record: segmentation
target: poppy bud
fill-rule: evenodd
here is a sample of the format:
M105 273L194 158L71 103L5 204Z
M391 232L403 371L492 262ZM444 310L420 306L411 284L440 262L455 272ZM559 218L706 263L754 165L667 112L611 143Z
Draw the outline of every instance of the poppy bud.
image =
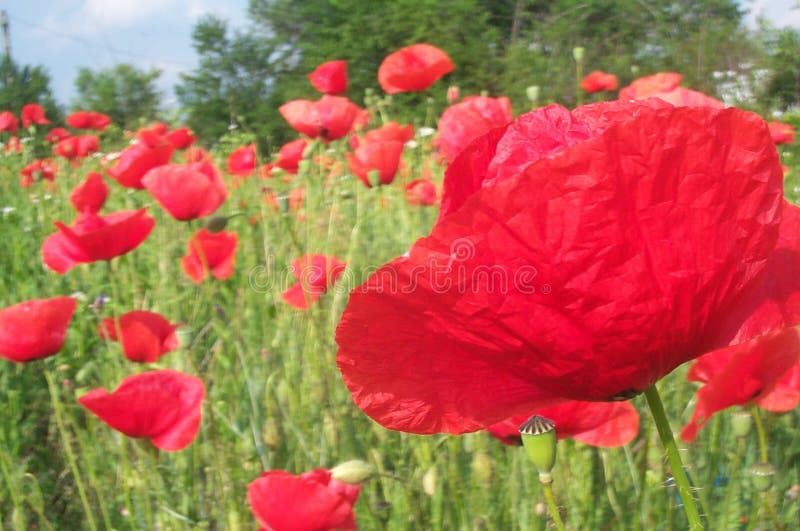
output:
M264 445L271 449L275 449L279 447L281 443L281 437L280 428L277 421L273 418L269 418L264 421L262 428L262 438Z
M584 57L585 49L582 47L574 47L572 51L573 57L574 58L576 62L580 63L583 61Z
M520 426L519 430L526 453L538 470L540 482L544 484L552 482L551 472L556 460L556 448L557 442L554 422L538 415L534 415Z
M452 85L448 88L446 96L448 103L452 104L456 103L459 99L460 95L460 90L458 86Z
M209 232L213 233L217 233L222 231L227 227L228 217L222 216L214 216L209 219L205 222L204 226Z
M477 451L473 457L471 465L473 474L477 480L482 485L487 486L491 483L493 475L493 461L486 451Z
M431 466L424 474L422 480L422 484L423 490L427 495L432 497L436 492L438 480L438 476L437 471L435 466Z
M375 474L376 470L372 464L358 459L343 462L331 469L332 478L349 484L358 484L365 481Z
M732 416L732 423L734 434L738 437L743 438L747 436L751 429L753 421L751 414L745 410L736 410Z
M526 95L530 102L535 105L538 101L540 94L540 87L537 85L533 85L526 88Z
M766 492L772 485L772 478L775 473L775 468L772 464L765 462L757 462L752 465L749 472L751 473L753 486L760 492Z

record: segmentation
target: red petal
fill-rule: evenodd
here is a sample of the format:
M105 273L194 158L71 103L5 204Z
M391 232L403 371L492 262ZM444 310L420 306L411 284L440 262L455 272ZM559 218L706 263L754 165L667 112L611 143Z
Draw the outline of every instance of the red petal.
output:
M345 92L347 89L348 80L346 71L347 65L347 61L329 61L318 66L312 73L307 76L315 89L324 94L336 95Z
M149 437L154 446L167 451L178 451L189 445L194 439L198 431L201 418L201 404L205 394L203 382L198 378L172 370L161 370L142 373L125 378L115 392L109 393L103 388L93 390L79 398L79 402L112 428L132 437Z
M0 309L0 358L15 362L27 362L56 354L62 347L77 303L73 297L57 297L48 299L33 299Z
M378 81L385 92L392 94L409 91L423 91L427 89L440 78L454 69L455 65L444 51L434 46L422 43L409 46L401 49L387 56L381 64L378 71Z
M351 487L345 494L330 479L330 474L325 471L320 471L304 474L298 477L281 470L276 470L265 473L248 485L248 500L251 508L260 525L273 531L320 531L338 529L357 529L353 507L359 491L359 486Z
M687 441L693 440L697 433L713 414L733 405L747 405L752 400L770 392L776 384L798 360L800 349L800 332L794 328L785 329L769 333L747 342L707 354L701 360L708 364L708 359L720 358L720 363L709 380L697 393L697 404L692 418L682 431L680 436Z
M701 354L706 333L728 314L744 291L760 279L778 236L782 183L780 166L765 126L759 117L737 110L665 108L610 127L605 133L526 167L525 173L479 189L456 211L441 218L430 236L418 241L407 256L380 268L352 297L337 332L339 366L358 406L387 427L416 432L469 431L542 406L553 396L578 400L604 400L644 389L682 363Z

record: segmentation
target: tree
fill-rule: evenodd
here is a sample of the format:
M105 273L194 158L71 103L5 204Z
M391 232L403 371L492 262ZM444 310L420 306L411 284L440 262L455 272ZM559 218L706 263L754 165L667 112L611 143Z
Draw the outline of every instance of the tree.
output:
M176 88L176 93L186 114L187 123L201 139L207 143L218 139L232 127L248 129L259 135L261 140L268 141L275 137L275 124L282 121L277 112L277 105L269 99L272 92L271 87L275 77L274 60L274 45L272 40L254 33L230 32L226 21L214 16L205 16L194 26L192 33L193 45L200 58L198 67L190 73L181 75L181 82Z
M75 85L78 96L72 107L81 109L97 111L109 115L115 123L125 128L135 128L143 121L156 119L160 104L161 96L155 84L161 73L157 68L145 72L129 64L119 64L112 67L94 72L87 68L81 68L75 80Z
M46 70L40 65L33 66L29 65L20 66L5 55L0 60L0 111L9 110L18 115L23 105L30 103L38 103L44 107L49 118L55 121L61 116L60 110L53 96L50 85L50 77Z

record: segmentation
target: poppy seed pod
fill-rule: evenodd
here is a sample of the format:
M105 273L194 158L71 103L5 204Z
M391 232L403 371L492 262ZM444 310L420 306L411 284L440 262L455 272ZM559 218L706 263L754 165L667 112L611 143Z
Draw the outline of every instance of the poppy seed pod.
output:
M521 425L519 429L524 447L528 457L538 470L540 482L547 485L552 482L551 471L555 464L557 440L556 436L555 425L551 420L540 416L534 415Z
M746 437L750 432L753 422L751 414L745 410L737 410L732 415L732 426L735 435L740 438Z
M765 462L757 462L752 465L749 472L751 473L753 486L760 492L765 492L771 488L776 469L771 463Z
M585 53L585 49L582 47L574 47L572 51L573 57L575 61L579 63L583 61Z

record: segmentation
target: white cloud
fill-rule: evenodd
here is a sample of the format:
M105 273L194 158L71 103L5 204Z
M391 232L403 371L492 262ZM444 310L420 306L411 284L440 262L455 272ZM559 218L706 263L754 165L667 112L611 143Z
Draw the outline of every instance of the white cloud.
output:
M174 0L85 0L81 9L82 14L92 22L100 26L98 29L125 28L152 17L165 10L170 10L176 8Z

